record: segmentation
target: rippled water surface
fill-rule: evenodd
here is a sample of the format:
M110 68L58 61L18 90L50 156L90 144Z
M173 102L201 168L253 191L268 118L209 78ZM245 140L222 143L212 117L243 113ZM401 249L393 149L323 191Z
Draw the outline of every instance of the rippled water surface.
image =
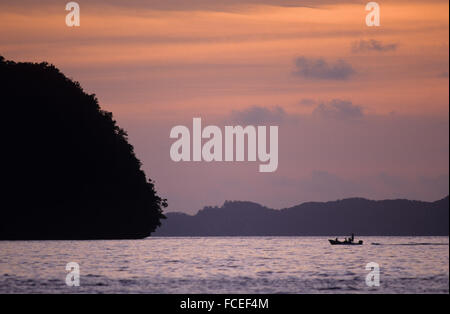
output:
M154 238L142 240L107 241L0 241L0 293L349 293L449 293L449 237L364 237L364 246L330 246L326 238L320 237L210 237L188 238ZM65 267L68 262L77 262L80 266L80 287L67 287L65 281L67 273ZM380 264L380 286L371 288L366 285L365 278L369 271L364 268L369 261Z

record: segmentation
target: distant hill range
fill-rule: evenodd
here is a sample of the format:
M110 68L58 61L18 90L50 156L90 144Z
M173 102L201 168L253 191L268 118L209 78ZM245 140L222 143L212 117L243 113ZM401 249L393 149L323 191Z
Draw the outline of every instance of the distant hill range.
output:
M193 216L182 213L167 213L167 220L162 221L162 226L151 235L158 236L339 236L348 235L353 231L356 235L391 236L449 236L449 196L443 199L435 202L429 202L405 200L385 200L377 201L360 198L352 198L328 202L310 202L289 208L278 210L271 209L252 202L234 201L226 201L222 207L206 207Z

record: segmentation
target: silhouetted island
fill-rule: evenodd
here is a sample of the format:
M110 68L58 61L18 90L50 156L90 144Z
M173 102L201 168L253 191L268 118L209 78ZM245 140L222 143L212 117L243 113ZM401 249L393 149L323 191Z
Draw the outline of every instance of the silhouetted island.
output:
M148 237L160 223L163 217L162 209L167 206L166 201L157 195L153 182L147 179L128 141L126 132L117 125L111 113L101 110L96 97L85 93L78 82L71 81L52 65L45 63L16 63L0 57L0 93L3 131L2 152L3 161L1 174L2 188L0 227L0 239L123 239Z
M404 200L386 200L376 201L359 198L352 198L329 202L310 202L289 208L278 210L271 209L252 202L228 201L221 207L206 207L193 216L182 213L166 213L167 218L154 234L156 236L347 236L351 231L360 236L367 235L380 236L449 236L449 196L443 199L435 202L427 202Z

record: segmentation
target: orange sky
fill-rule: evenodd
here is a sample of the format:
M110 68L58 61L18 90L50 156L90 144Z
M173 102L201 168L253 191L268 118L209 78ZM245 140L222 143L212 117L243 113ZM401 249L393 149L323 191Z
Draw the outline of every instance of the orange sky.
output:
M65 1L48 0L42 1L19 0L0 2L0 55L16 61L48 61L79 82L88 92L96 93L103 108L112 111L130 132L130 136L148 169L160 168L163 163L169 165L168 150L155 157L148 152L144 125L160 125L159 134L165 139L167 128L200 114L219 121L225 120L234 111L244 111L254 107L269 108L280 107L287 116L296 118L314 116L318 104L329 104L334 99L348 101L365 115L375 135L386 122L372 122L390 118L393 113L417 121L444 117L444 131L448 126L449 92L448 88L449 46L449 1L379 1L381 9L381 26L370 28L365 25L365 1L297 1L293 0L193 1L170 0L166 1L78 1L81 8L81 28L68 28L65 24ZM427 134L415 144L420 148L430 141L435 141L434 155L417 157L417 162L402 162L401 153L381 164L361 157L361 167L357 172L351 162L314 164L323 151L318 150L311 154L311 161L294 172L292 167L280 167L280 173L292 179L306 178L317 169L354 179L386 172L413 176L413 172L422 175L448 175L448 137L422 125ZM346 79L308 78L297 74L296 60L301 57L311 62L322 58L331 67L341 60L355 72ZM181 194L171 179L155 170L155 175L161 179L164 192ZM354 45L374 40L385 49L351 49ZM405 195L414 195L415 188L405 188ZM320 140L311 137L310 150ZM166 146L155 137L153 145ZM406 141L398 137L397 147ZM292 165L293 160L286 160L285 164ZM290 201L295 202L294 190ZM405 129L405 137L412 132ZM255 194L255 201L262 200ZM384 196L381 192L373 197Z
M3 2L0 17L0 48L5 57L17 60L48 60L72 75L90 90L95 91L96 83L108 81L113 85L128 86L134 80L158 80L166 83L154 90L150 86L149 93L158 98L158 103L149 103L144 88L139 90L141 97L131 96L122 90L119 96L114 93L97 93L104 105L122 105L132 98L140 113L168 110L189 113L192 109L220 113L223 107L240 108L252 105L282 105L292 111L302 111L296 104L303 97L325 99L343 97L365 105L370 112L436 113L443 114L448 113L448 78L441 77L448 69L448 3L440 1L382 1L381 6L382 27L378 28L366 28L364 4L357 3L303 7L285 7L265 5L237 6L228 12L207 10L179 11L153 10L151 3L137 10L133 8L80 1L82 25L77 29L65 27L65 7L51 3L36 5L20 10L17 4L8 10ZM342 58L349 62L358 72L354 80L342 82L306 81L292 76L293 60L299 55L311 57L322 57L330 61ZM397 44L396 51L352 53L352 43L362 39L374 39L386 44ZM169 96L171 88L176 88L185 96L178 99Z

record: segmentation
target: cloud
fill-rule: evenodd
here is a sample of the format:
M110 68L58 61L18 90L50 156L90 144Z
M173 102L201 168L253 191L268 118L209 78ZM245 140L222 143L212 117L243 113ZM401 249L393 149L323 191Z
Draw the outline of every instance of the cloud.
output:
M351 101L342 100L338 99L334 99L327 103L322 103L317 106L313 111L313 115L323 118L329 118L341 120L348 119L358 119L364 116L363 110L361 106L353 105Z
M359 52L364 52L373 51L380 52L395 51L399 45L395 44L397 43L385 44L380 41L374 40L375 39L371 39L369 40L363 40L357 41L352 44L352 52L356 53Z
M340 59L333 63L329 63L322 58L316 59L309 59L303 56L302 57L298 57L295 61L296 70L294 74L307 79L334 80L346 80L356 72L351 65L344 60Z
M236 11L240 8L262 5L284 7L319 7L325 5L340 3L342 4L359 2L356 0L265 0L188 0L129 0L125 1L121 0L91 0L85 6L89 5L89 9L95 7L99 8L112 7L117 7L123 10L144 10L181 11ZM38 2L34 0L20 0L18 1L4 1L6 5L9 9L21 10L25 7L29 9L38 8L45 6L52 6L55 8L61 8L61 0L42 0ZM83 7L84 3L79 3ZM1 2L0 7L4 4Z
M244 125L256 125L268 123L279 124L284 121L288 119L288 115L282 107L276 106L270 108L257 106L253 106L243 110L233 110L230 117L233 122L240 123Z
M304 121L304 119L312 118L316 117L321 118L339 120L355 120L365 117L363 107L353 104L350 100L335 99L325 102L319 102L315 100L305 98L300 101L300 105L305 106L312 106L316 105L311 115L301 115L287 112L280 106L267 107L259 106L254 106L241 110L232 110L231 114L227 117L226 121L231 121L242 125L281 124L288 124L292 122Z
M299 105L304 106L312 106L316 104L317 104L316 100L309 98L304 98L300 100Z

